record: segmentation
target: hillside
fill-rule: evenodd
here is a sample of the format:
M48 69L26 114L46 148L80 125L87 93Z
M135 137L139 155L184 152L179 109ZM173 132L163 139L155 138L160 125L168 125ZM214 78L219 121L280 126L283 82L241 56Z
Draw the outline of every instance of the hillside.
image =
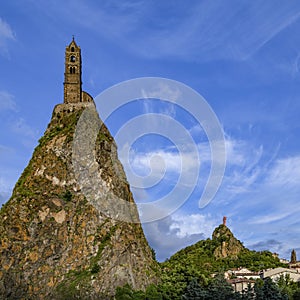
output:
M168 260L161 264L162 268L162 285L161 289L167 291L169 299L180 299L179 295L183 292L189 282L194 278L198 279L204 284L211 280L211 275L214 273L223 272L231 268L237 268L242 266L254 271L282 266L278 258L273 257L272 253L267 251L260 252L252 251L244 247L242 243L236 239L228 227L224 225L221 225L214 230L212 235L212 239L202 240L191 246L185 248L179 251Z
M109 217L99 209L116 196L124 201L134 202L125 174L117 156L116 144L105 126L101 123L93 103L60 104L55 107L50 124L35 150L29 163L17 183L10 199L0 210L0 236L1 240L0 255L0 299L106 299L113 295L117 286L128 283L137 289L143 289L149 284L157 281L158 264L153 260L151 250L144 236L140 223L131 223ZM83 112L89 111L89 121L93 120L100 126L94 147L95 159L92 167L88 166L89 175L84 176L84 180L92 180L96 174L101 186L97 193L98 199L87 199L74 171L73 142L76 125ZM137 210L133 210L131 216L133 220L138 220ZM83 165L88 165L89 160L83 156ZM82 144L79 149L84 149L86 145ZM114 207L121 212L121 208Z

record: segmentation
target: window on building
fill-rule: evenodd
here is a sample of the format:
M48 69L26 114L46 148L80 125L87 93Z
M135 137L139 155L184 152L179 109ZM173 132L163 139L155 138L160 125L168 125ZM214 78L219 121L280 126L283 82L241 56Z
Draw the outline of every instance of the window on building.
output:
M74 52L75 51L74 47L71 47L71 52Z

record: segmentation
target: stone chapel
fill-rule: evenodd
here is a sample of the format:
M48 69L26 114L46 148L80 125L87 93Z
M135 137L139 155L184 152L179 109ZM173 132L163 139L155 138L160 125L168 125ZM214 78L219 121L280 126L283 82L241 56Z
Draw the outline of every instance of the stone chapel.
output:
M74 36L71 42L66 48L65 53L65 62L64 85L64 104L71 104L85 102L93 102L92 97L87 93L82 90L82 81L81 77L82 71L81 48L75 43Z

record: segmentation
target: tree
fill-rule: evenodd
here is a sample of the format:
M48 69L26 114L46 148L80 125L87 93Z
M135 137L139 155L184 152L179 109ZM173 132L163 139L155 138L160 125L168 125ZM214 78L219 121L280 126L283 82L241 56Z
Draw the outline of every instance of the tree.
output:
M259 279L257 280L256 281L254 287L254 292L256 296L255 297L256 300L261 300L265 299L262 297L264 297L263 292L263 287L264 283L263 280Z
M152 259L155 260L156 260L156 253L154 249L152 247L151 249Z
M130 285L126 284L125 286L121 287L117 287L116 292L115 299L118 300L131 300L133 296L133 291Z
M291 253L291 261L289 262L293 263L296 263L297 262L296 251L293 249Z
M289 299L292 299L294 293L298 288L298 284L291 279L289 274L285 275L286 276L281 275L277 282L277 284L280 290L281 290L281 294L285 294L288 295Z
M221 274L216 275L214 279L212 281L208 288L208 296L207 300L220 300L235 299L240 298L238 294L234 292L232 286L225 280L224 275L220 273Z
M146 300L161 300L163 299L161 294L158 290L157 286L156 286L153 284L152 284L148 286L146 290L145 297Z
M257 300L267 300L265 299L272 300L287 300L289 299L287 295L282 293L281 292L279 288L275 282L273 282L271 278L266 278L264 281L262 286L258 285L255 287L256 299Z
M292 299L295 300L300 300L300 289L298 289L298 291L297 289L293 295Z
M143 291L139 291L133 290L131 286L128 284L127 284L122 287L117 287L116 292L115 299L118 300L143 300L147 298L145 298L145 294Z
M199 284L196 279L192 279L189 283L184 294L182 296L182 300L203 300L207 299L208 295L207 291L202 287Z
M249 283L246 290L243 290L241 294L240 295L240 299L243 300L254 300L255 298L255 296L254 289L250 283Z

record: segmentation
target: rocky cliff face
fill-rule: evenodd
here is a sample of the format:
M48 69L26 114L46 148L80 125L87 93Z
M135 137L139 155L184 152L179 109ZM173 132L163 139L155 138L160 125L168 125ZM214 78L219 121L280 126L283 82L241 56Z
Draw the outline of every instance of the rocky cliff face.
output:
M149 284L157 281L157 263L152 257L152 253L138 221L138 214L122 167L117 157L116 145L106 127L99 121L93 104L77 104L59 104L54 110L51 121L33 154L32 158L15 186L11 199L0 210L0 235L1 239L0 252L0 299L109 299L114 293L116 287L128 283L137 289L143 289ZM98 126L95 144L78 140L74 147L74 136L78 120L87 111L95 119ZM92 160L84 156L85 152L92 149ZM130 210L121 203L130 204ZM93 184L96 176L98 185Z
M214 256L217 258L227 258L225 257L233 258L237 258L237 255L242 251L246 249L239 240L236 239L228 227L224 225L221 225L215 229L212 236L212 241L219 245L215 248L214 252Z

